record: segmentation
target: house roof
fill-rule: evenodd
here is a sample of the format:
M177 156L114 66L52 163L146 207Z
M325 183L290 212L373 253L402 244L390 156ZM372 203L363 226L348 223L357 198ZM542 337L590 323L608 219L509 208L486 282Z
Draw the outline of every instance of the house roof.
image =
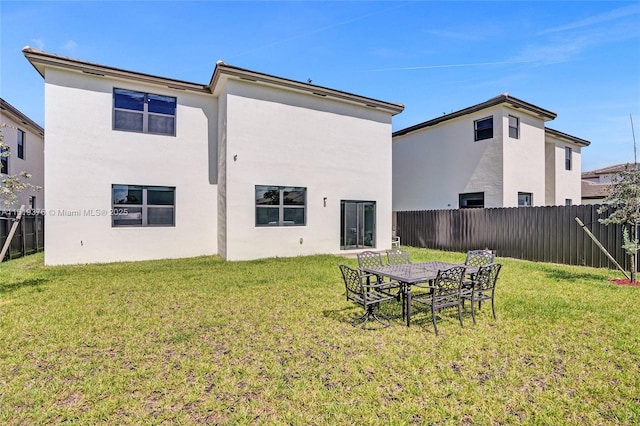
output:
M9 115L11 115L14 120L30 128L30 130L44 137L44 129L34 121L20 111L2 98L0 98L0 110L1 110Z
M582 180L581 183L581 193L583 199L598 199L605 198L609 193L610 183L598 183Z
M167 87L171 89L185 90L216 95L217 84L225 78L234 78L252 81L258 83L278 86L323 97L328 97L385 111L395 115L403 111L404 107L402 104L391 103L307 83L300 82L229 65L220 61L216 65L213 75L209 84L202 84L167 78L144 73L136 72L89 62L54 54L27 46L22 50L24 55L39 73L44 77L44 68L48 66L70 69L97 76L107 76Z
M490 99L486 101L461 110L444 115L440 117L423 122L395 132L394 131L393 136L401 136L421 129L439 124L446 121L477 112L487 108L503 104L507 104L513 108L524 110L546 121L552 120L556 118L557 114L548 110L536 106L509 95L508 92Z
M634 163L625 163L623 164L619 164L596 170L584 172L582 174L583 179L591 178L595 178L601 175L605 175L618 173L632 168L634 167ZM640 168L640 163L637 163L638 167Z
M553 129L545 127L545 132L546 134L557 138L583 146L590 146L590 141L585 140Z

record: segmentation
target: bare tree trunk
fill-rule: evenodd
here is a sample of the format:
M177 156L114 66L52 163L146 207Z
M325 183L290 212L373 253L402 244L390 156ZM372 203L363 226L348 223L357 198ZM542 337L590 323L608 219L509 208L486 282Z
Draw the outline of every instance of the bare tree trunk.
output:
M631 277L631 282L636 284L637 280L637 274L636 257L633 253L630 257Z

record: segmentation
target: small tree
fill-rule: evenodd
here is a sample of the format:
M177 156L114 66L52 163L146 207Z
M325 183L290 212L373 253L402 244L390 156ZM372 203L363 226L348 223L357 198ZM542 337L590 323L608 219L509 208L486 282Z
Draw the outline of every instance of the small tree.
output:
M598 209L599 214L611 210L611 214L606 219L599 219L600 223L607 225L612 223L623 225L623 248L630 257L631 273L631 282L637 282L637 268L635 260L640 247L638 237L637 230L640 223L640 172L636 163L632 168L629 164L613 181L610 192L603 202L607 203ZM632 233L628 232L631 227Z
M37 191L41 190L41 187L32 184L24 181L32 176L27 172L23 171L18 174L4 176L0 182L0 208L18 205L18 195L23 192L30 189ZM0 124L0 157L5 158L10 156L10 151L9 146L4 143L4 136L2 132L2 128L9 127L5 124Z

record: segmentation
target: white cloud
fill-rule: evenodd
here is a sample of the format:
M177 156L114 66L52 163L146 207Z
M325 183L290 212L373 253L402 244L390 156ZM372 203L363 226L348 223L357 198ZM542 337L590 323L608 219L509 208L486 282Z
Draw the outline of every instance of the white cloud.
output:
M578 21L555 27L550 28L542 31L538 34L548 34L561 32L595 25L619 19L625 17L640 14L640 5L636 4L612 10L608 12L592 16Z
M67 40L69 41L65 42L62 48L66 53L72 56L74 56L76 52L77 46L78 46L76 42L72 40Z
M31 39L33 46L31 46L41 50L44 50L45 45L42 39Z

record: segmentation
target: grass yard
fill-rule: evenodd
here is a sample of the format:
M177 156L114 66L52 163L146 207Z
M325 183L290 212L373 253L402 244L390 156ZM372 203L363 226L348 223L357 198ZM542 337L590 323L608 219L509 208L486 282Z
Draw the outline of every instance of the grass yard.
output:
M496 300L497 322L492 319L490 306L483 306L474 327L468 303L461 329L455 309L443 311L438 320L440 336L435 336L428 311L415 311L410 329L403 325L399 303L383 307L394 316L389 328L363 332L349 323L363 309L346 301L338 263L357 264L356 260L330 256L270 259L246 262L226 262L217 257L82 266L44 267L41 254L0 264L0 424L46 424L68 422L74 424L289 424L293 425L412 424L528 424L625 425L640 424L640 287L619 287L607 281L621 274L608 270L537 263L499 258L504 265L498 284ZM464 254L409 248L413 260L464 261Z

